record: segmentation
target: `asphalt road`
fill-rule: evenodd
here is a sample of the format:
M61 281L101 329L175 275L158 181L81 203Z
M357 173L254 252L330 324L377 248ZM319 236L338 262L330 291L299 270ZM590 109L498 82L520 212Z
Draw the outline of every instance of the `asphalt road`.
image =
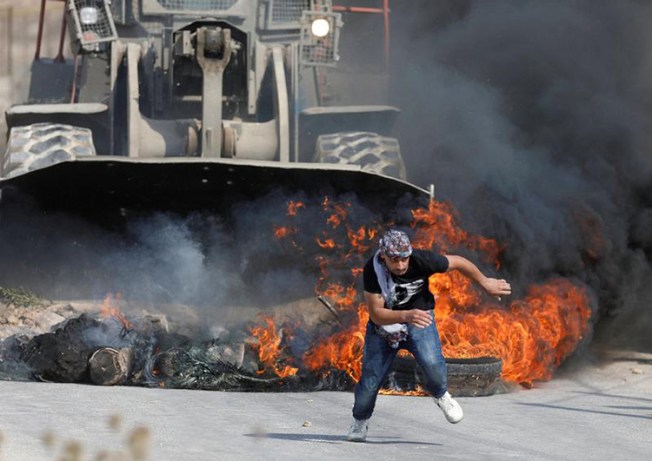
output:
M138 460L128 453L136 446L128 439L140 430L140 438L149 448L149 453L139 459L181 461L224 460L384 459L563 460L649 460L652 453L652 354L639 355L601 366L595 366L562 376L531 389L487 397L458 399L465 410L465 419L457 426L448 423L429 397L380 396L370 428L368 443L362 444L347 443L344 438L351 419L352 394L340 392L290 393L237 393L14 382L0 382L0 461L76 460Z

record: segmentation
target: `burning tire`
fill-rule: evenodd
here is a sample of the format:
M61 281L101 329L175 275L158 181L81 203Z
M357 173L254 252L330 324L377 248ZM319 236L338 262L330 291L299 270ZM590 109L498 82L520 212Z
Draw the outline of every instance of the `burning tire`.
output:
M502 360L494 357L479 357L466 359L458 358L446 358L448 387L453 396L486 396L506 391L504 384L500 378L502 367ZM424 387L425 379L421 370L412 356L396 357L393 369L390 373L386 387L406 391L414 391L418 386Z
M406 172L398 141L394 138L381 136L375 133L363 132L346 132L318 136L316 144L316 156L315 161L322 163L335 163L360 165L362 170L406 180Z
M92 134L89 129L61 124L39 123L28 126L12 127L10 134L3 164L2 176L8 178L46 167L82 156L96 155L92 139Z
M502 359L493 357L479 357L475 358L446 358L447 368L448 387L453 394L457 396L482 396L491 395L499 392L503 385L500 377L502 370Z

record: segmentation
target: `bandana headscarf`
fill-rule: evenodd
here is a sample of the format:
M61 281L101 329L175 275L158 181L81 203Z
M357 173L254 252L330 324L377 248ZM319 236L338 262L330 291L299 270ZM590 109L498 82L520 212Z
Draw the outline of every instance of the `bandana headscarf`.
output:
M392 229L386 232L380 240L379 245L381 252L385 255L391 257L409 257L412 253L412 247L409 238L406 233L401 231Z

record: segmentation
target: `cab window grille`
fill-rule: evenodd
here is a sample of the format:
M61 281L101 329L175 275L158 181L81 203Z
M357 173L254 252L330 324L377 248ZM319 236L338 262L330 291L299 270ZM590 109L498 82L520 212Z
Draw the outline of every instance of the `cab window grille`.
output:
M303 10L311 10L311 0L273 0L270 2L271 14L271 21L274 23L286 23L293 22L298 23L302 16Z
M168 10L179 11L196 11L219 10L227 10L233 6L239 0L157 0L158 3L164 8Z

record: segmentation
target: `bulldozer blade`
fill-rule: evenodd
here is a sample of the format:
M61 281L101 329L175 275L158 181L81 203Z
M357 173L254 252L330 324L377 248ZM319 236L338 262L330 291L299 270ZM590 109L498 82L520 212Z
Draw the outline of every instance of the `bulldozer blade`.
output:
M29 196L39 208L77 213L89 216L99 216L112 213L168 211L186 213L198 210L222 210L242 201L249 201L279 190L291 194L297 192L309 195L331 196L346 193L354 193L361 202L372 209L390 209L393 205L406 200L420 202L428 200L428 191L401 180L363 171L358 166L306 163L280 164L276 162L241 160L192 158L136 159L117 157L90 157L61 163L0 181L3 202Z

